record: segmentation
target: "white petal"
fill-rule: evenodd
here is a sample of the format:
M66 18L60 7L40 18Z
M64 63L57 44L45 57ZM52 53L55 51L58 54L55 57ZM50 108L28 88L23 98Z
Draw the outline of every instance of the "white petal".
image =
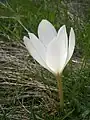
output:
M66 26L64 25L59 29L58 33L57 38L63 40L63 42L65 43L65 47L67 51L68 49L68 38L66 30Z
M24 39L24 43L27 49L33 58L40 64L45 68L47 69L46 63L45 62L38 53L36 49L34 47L30 39L25 36L24 35L23 41Z
M50 41L54 39L54 38L57 34L57 33L54 27L50 22L46 20L42 20L39 25L38 28L38 34L39 38L43 43L46 47L47 47L47 46L50 42Z
M75 45L75 34L73 28L71 28L69 38L69 43L68 54L66 63L68 63L68 62L72 56L72 55L74 51Z
M38 38L32 33L28 33L30 40L35 50L36 50L38 54L45 63L47 63L45 61L45 57L46 51L44 46Z
M57 74L59 72L60 74L63 70L64 69L67 56L67 36L66 29L65 25L61 27L56 38L52 39L54 40L50 42L47 49L46 58L46 62L47 64L54 73Z

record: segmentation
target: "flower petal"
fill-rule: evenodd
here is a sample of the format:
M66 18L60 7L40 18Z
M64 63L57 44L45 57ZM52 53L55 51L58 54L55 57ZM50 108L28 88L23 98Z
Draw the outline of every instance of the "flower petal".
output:
M34 47L38 54L45 63L46 63L45 58L46 51L44 46L38 38L32 33L28 33L30 40L33 46Z
M46 58L46 62L48 66L49 68L50 66L50 68L55 74L60 73L62 72L65 66L65 64L67 56L67 36L66 29L65 25L63 26L59 29L57 37L53 39L54 40L50 42L47 48Z
M67 58L66 65L70 59L71 58L74 51L75 45L75 34L73 28L71 28L69 38L69 45Z
M46 20L42 20L39 25L38 28L38 34L39 38L46 47L48 47L46 46L50 43L51 39L52 41L53 39L57 34L57 33L54 27L50 22Z
M23 41L24 39L24 43L29 52L34 59L45 68L47 69L46 63L45 62L39 54L37 50L36 48L35 50L35 45L34 47L30 39L25 36L24 35ZM34 37L34 39L35 39L35 38ZM41 49L41 51L42 51L42 50Z

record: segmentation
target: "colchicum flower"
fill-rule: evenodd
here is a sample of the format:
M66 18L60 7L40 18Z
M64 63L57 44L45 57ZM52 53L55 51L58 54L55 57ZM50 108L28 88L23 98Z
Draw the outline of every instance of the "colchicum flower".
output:
M42 20L39 25L38 28L38 38L32 33L28 32L29 38L25 36L24 36L23 40L26 47L31 55L38 63L51 72L56 76L59 90L60 104L62 108L63 106L63 94L62 90L61 77L60 77L63 70L66 65L70 59L73 53L75 46L75 36L73 28L71 28L69 38L68 38L65 25L64 25L56 32L55 28L54 27L50 22L46 20Z

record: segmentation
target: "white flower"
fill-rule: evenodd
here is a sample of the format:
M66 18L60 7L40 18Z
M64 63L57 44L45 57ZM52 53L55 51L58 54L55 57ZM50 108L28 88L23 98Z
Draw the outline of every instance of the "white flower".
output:
M75 36L73 28L71 28L69 38L68 38L65 25L62 26L58 31L57 33L54 27L50 22L46 20L42 20L39 25L38 28L38 38L32 33L28 33L29 37L29 38L25 36L24 35L23 41L24 39L24 43L26 47L30 53L33 58L40 64L45 68L49 70L51 72L56 75L57 73L61 74L64 68L70 59L73 53L75 46Z

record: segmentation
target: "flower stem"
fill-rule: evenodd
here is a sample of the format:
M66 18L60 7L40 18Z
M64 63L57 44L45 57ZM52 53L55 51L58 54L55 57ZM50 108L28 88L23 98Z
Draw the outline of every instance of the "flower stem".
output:
M63 96L63 92L62 79L60 74L58 73L56 76L58 88L59 97L60 101L60 106L61 110L63 110L64 104Z

